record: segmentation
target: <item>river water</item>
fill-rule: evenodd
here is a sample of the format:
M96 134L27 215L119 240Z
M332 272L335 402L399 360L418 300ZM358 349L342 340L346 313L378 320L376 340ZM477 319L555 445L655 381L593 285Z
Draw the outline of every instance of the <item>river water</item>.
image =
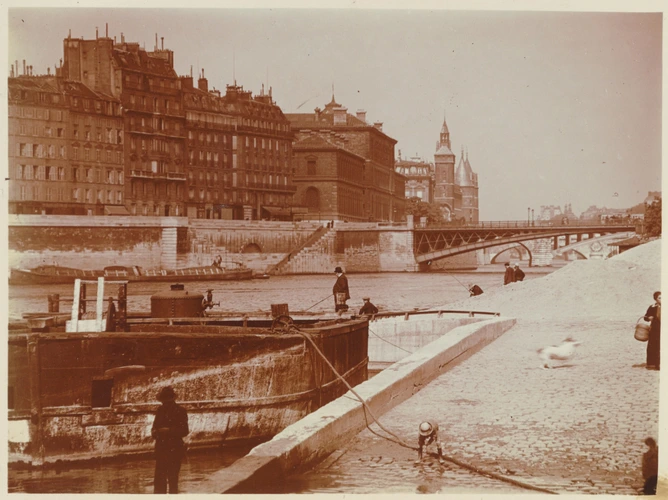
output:
M489 265L475 272L457 273L406 273L348 274L351 298L348 303L352 311L362 306L362 297L367 296L382 311L402 311L437 307L468 297L467 283L476 283L486 292L503 284L503 265ZM57 469L35 470L9 469L8 476L8 492L49 493L116 493L121 494L152 493L154 461L150 458L128 458L109 462L93 463ZM332 287L336 276L332 275L275 276L268 279L252 280L237 282L198 282L186 283L186 290L204 294L209 287L213 290L214 302L221 302L214 310L234 312L270 311L271 304L288 303L290 311L333 312ZM235 448L193 453L185 459L180 476L180 486L182 493L210 473L226 466L247 453L249 449ZM73 285L51 285L47 286L10 286L9 291L9 317L16 319L26 312L48 312L47 295L58 293L63 298L72 298ZM150 295L170 289L167 283L129 283L128 288L128 312L150 311ZM525 280L536 279L555 268L536 269L527 270ZM104 296L115 295L115 290L108 289ZM68 306L62 303L60 312L67 312Z

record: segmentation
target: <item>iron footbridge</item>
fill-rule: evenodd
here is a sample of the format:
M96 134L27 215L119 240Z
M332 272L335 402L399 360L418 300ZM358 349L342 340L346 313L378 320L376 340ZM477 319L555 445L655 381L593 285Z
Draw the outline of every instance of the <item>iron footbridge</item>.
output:
M578 243L585 235L588 239L598 235L636 231L636 223L632 221L602 224L598 221L575 221L560 224L544 221L489 221L474 224L433 226L414 229L414 254L417 263L424 264L435 260L481 249L514 243L521 244L525 241L552 238L554 250L558 249L558 238L564 236L576 236Z

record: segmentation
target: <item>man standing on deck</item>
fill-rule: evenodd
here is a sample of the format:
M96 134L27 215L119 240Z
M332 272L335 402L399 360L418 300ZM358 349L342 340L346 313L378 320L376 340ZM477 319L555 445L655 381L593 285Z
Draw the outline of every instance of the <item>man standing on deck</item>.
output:
M350 297L349 292L348 281L341 267L337 266L334 271L337 276L337 279L333 287L333 293L335 301L335 312L344 312L348 310L346 302Z
M154 481L154 494L167 493L167 484L169 484L169 494L178 493L178 477L182 459L185 454L185 447L183 439L189 432L188 423L188 416L186 410L175 402L176 396L172 386L166 386L160 392L156 398L163 404L157 410L151 431L151 436L156 440L155 451L156 463Z
M510 284L511 283L515 281L514 271L513 269L507 261L504 265L505 267L504 281L504 285Z

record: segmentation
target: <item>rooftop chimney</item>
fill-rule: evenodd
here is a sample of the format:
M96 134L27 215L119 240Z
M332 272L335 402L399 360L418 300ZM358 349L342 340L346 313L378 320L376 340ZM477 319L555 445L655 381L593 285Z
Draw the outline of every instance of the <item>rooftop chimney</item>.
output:
M71 38L71 29L69 29L68 38Z
M49 75L50 77L51 73L50 67L47 67L47 75Z
M346 125L347 121L346 114L347 116L347 108L343 107L333 108L333 117L334 115L333 124L336 125Z
M360 120L364 122L366 122L366 111L362 109L358 109L356 113L356 117Z
M198 88L203 91L208 92L208 82L204 76L204 69L202 69L201 77L199 78L198 83Z
M374 122L373 127L382 132L383 122Z

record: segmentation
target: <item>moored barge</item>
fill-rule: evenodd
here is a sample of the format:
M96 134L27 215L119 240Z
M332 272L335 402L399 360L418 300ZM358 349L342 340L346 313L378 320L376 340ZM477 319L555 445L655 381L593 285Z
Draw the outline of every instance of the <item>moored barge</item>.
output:
M348 383L353 386L367 379L368 320L364 319L294 320L287 315L261 320L245 319L242 325L227 324L225 319L204 316L204 296L176 289L164 296L152 298L151 309L157 318L133 320L124 316L124 292L115 300L110 299L107 318L100 314L104 287L99 284L95 318L89 320L78 301L76 292L72 317L66 328L49 326L48 318L32 319L32 330L10 331L8 342L9 380L9 462L22 462L38 465L59 461L81 460L147 452L153 448L150 430L158 404L156 397L161 388L170 385L175 389L179 403L188 410L190 433L186 440L189 447L209 447L234 442L266 440L321 406L345 393L348 389L323 359L323 354Z

